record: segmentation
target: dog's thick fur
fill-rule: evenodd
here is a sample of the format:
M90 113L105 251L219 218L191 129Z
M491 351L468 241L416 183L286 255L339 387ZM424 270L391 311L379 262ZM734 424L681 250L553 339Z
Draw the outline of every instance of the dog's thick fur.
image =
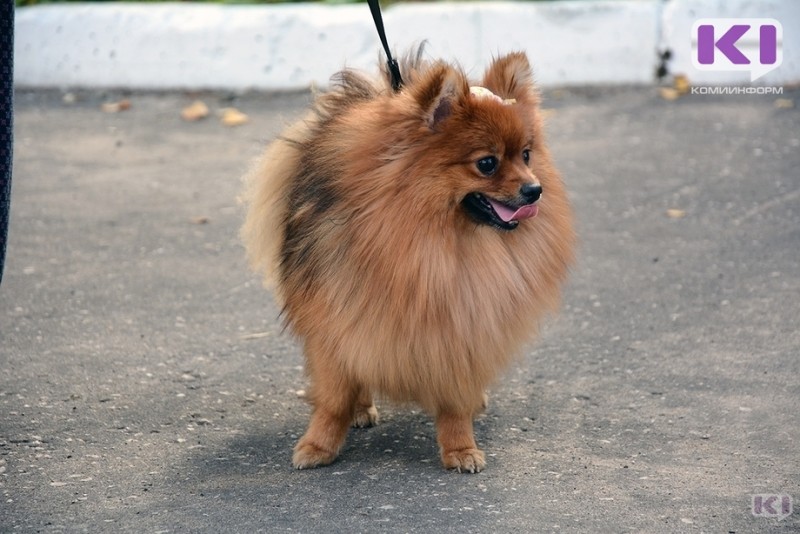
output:
M378 422L372 394L402 402L415 401L435 417L442 460L446 467L475 473L485 467L485 458L473 439L472 421L484 404L484 391L533 335L542 316L558 306L560 287L573 256L574 238L571 211L564 188L544 143L538 96L526 56L516 52L493 61L480 84L501 98L476 98L463 71L443 62L423 61L421 52L401 62L405 85L395 94L385 71L377 81L352 71L341 72L333 89L317 98L315 110L276 139L246 178L247 217L241 232L252 265L273 284L287 324L304 345L313 412L309 428L295 448L293 463L298 469L330 464L337 456L350 426L368 426ZM473 191L512 203L523 183L542 184L538 215L507 231L474 221L461 203ZM496 155L500 167L489 177L476 170L476 161L487 155ZM521 157L527 147L531 159Z

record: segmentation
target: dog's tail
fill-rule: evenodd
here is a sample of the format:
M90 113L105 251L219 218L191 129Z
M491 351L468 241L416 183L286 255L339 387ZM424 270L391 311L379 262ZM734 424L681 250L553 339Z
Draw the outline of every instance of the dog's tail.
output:
M287 216L289 192L292 178L297 174L301 155L300 147L305 142L318 119L315 114L311 113L303 119L291 126L277 139L270 144L264 153L243 177L244 189L240 199L246 208L245 220L240 232L240 236L246 249L249 263L253 270L263 275L264 285L274 291L278 289L278 270L281 250L284 239L284 223ZM282 300L280 295L276 294L278 301Z

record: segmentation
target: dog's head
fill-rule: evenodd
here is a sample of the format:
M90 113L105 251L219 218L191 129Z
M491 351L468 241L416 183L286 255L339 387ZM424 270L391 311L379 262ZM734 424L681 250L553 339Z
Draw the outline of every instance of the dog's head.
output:
M541 141L538 111L539 97L534 87L530 65L524 53L513 53L495 60L487 70L479 86L472 86L461 71L443 63L438 63L418 72L408 87L406 97L412 100L415 112L422 115L426 127L418 129L415 136L426 149L415 154L422 169L430 176L432 170L438 183L446 184L450 201L471 221L504 230L514 230L524 220L536 216L539 209L537 202L546 191L546 184L537 175L538 160L547 160L547 154Z

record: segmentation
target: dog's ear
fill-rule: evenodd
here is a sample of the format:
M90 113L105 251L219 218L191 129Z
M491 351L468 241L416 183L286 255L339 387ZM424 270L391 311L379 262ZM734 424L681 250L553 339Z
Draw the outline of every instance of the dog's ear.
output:
M535 102L537 93L534 85L532 69L526 55L522 52L515 52L495 59L485 73L482 85L503 99L512 99L525 102Z
M451 114L456 103L467 95L469 91L469 86L466 78L453 68L443 64L439 64L432 67L411 87L412 96L423 119L430 129L434 130Z

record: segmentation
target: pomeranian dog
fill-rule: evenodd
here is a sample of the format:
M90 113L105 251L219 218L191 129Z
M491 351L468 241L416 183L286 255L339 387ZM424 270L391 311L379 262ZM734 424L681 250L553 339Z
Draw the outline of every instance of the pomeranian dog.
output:
M475 87L460 68L444 62L424 60L421 49L400 62L406 85L393 92L387 70L375 79L348 69L337 74L329 91L317 97L313 111L273 142L245 180L246 219L241 231L251 264L273 286L288 327L303 344L312 414L308 430L294 448L293 465L300 470L329 464L336 459L350 427L374 426L378 419L373 394L400 402L415 402L434 417L441 459L446 468L473 473L485 468L485 457L473 437L473 418L485 408L485 390L535 333L541 317L558 306L561 285L573 257L574 237L570 204L544 140L539 100L528 59L522 52L495 59Z

